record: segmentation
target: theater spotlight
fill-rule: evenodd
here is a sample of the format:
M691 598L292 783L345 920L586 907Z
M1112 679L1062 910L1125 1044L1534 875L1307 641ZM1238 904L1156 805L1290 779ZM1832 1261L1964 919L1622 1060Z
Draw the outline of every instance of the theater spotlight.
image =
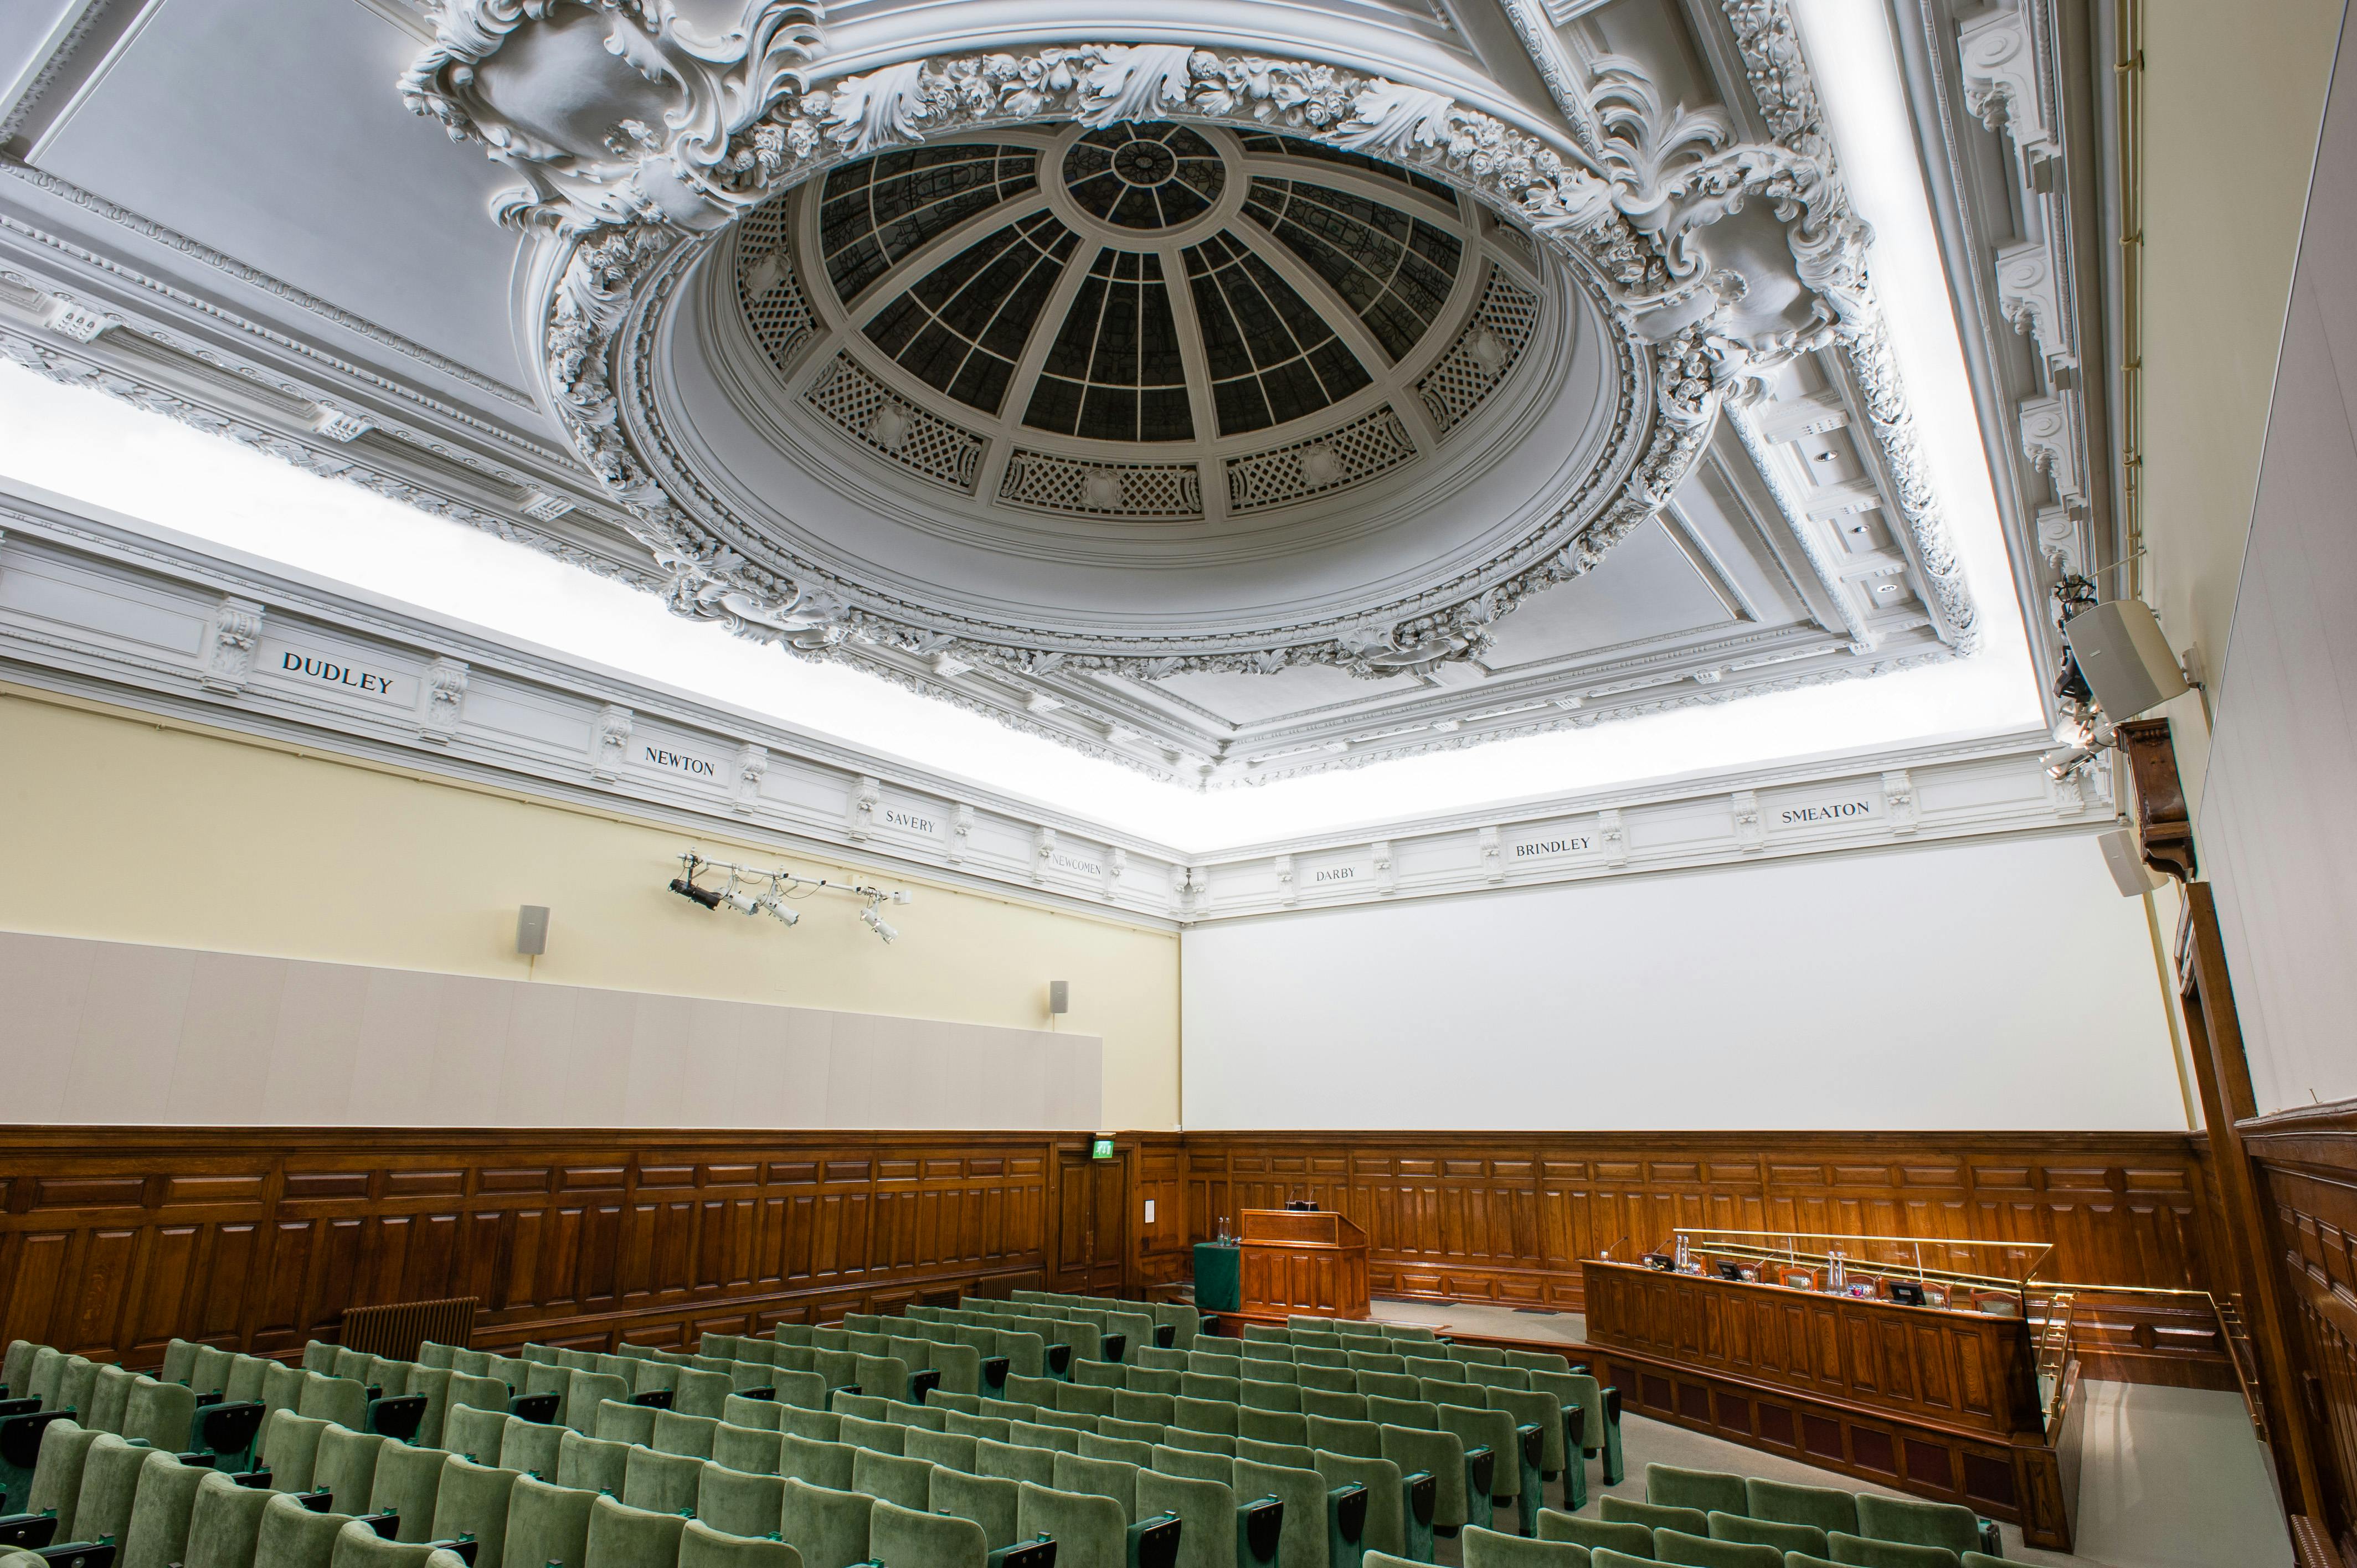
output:
M671 879L669 889L697 903L707 909L716 909L723 898L719 892L701 887L694 884L692 872L688 877Z
M882 920L877 911L877 905L872 902L862 908L860 918L888 945L896 940L899 934L896 928Z
M732 908L749 917L759 912L759 907L757 897L739 889L734 875L721 896L721 901Z
M795 925L801 918L800 912L787 904L781 883L773 878L770 888L755 900L756 908L789 927Z

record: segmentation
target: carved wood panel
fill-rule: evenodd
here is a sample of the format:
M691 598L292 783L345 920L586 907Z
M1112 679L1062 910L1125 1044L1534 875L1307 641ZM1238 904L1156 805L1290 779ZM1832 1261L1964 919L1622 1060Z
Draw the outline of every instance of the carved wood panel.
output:
M1578 1262L1609 1249L1625 1261L1680 1226L2052 1243L2042 1277L2087 1283L2208 1289L2203 1140L2180 1133L1192 1133L1183 1137L1192 1237L1208 1240L1221 1217L1305 1197L1346 1213L1370 1235L1370 1283L1377 1294L1469 1299L1577 1311L1584 1307ZM2206 1303L2115 1296L2083 1311L2076 1332L2092 1375L2226 1388L2233 1383ZM1796 1323L1781 1344L1805 1343Z
M677 1344L707 1328L754 1327L973 1290L998 1294L1043 1283L1052 1138L1045 1134L464 1132L9 1129L0 1143L0 1332L137 1366L156 1362L174 1335L266 1353L294 1352L309 1337L333 1337L345 1306L473 1294L484 1302L476 1343L500 1347L534 1337L571 1344Z

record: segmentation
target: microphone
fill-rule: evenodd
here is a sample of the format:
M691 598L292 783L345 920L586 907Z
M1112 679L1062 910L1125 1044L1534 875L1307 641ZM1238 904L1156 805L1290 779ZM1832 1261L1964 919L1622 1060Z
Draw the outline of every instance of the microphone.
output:
M1614 1261L1612 1254L1619 1245L1631 1239L1629 1235L1626 1234L1604 1249L1599 1255L1600 1261Z

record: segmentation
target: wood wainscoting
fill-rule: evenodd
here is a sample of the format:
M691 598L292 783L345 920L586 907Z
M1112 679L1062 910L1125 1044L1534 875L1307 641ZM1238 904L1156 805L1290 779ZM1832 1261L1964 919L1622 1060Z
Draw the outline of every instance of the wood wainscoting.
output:
M156 1364L174 1335L263 1354L293 1354L310 1337L333 1338L347 1305L472 1295L482 1301L474 1342L496 1348L535 1339L576 1346L691 1344L704 1330L740 1331L929 1300L1049 1285L1055 1231L1049 1179L1061 1139L1043 1133L822 1133L175 1129L169 1128L7 1128L0 1141L0 1332L139 1368Z
M2357 1543L2357 1100L2245 1121L2237 1127L2272 1220L2272 1236L2288 1319L2286 1337L2301 1417L2312 1444L2315 1492L2305 1511L2327 1535L2341 1543L2344 1561Z
M2212 1243L2201 1138L2182 1133L1185 1133L1189 1214L1195 1240L1210 1239L1221 1217L1305 1197L1345 1213L1368 1232L1371 1285L1377 1295L1481 1300L1514 1306L1583 1310L1579 1262L1611 1249L1622 1261L1662 1241L1677 1226L1991 1240L2046 1240L2055 1246L2040 1277L2093 1284L2207 1290ZM2086 1376L2224 1389L2236 1386L2210 1309L2201 1297L2088 1298L2075 1325Z

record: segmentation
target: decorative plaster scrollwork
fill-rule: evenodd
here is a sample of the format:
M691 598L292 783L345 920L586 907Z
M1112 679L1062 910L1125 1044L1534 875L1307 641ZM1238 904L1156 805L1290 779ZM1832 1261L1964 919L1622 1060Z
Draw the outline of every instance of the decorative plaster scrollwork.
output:
M2067 508L2083 504L2085 498L2079 468L2072 422L2059 397L2026 398L2019 405L2021 447L2034 467L2047 473L2057 495Z
M881 802L880 782L873 777L860 776L847 799L845 812L846 833L853 842L864 842L874 833L876 812Z
M206 663L199 682L208 690L224 693L243 692L251 677L253 651L260 639L264 605L236 596L223 596L215 610L206 647Z
M2029 184L2029 165L2053 156L2060 145L2049 119L2027 18L2021 10L2001 4L1958 24L1961 75L1966 105L1987 130L2007 132L2023 166L2024 184Z
M1477 837L1477 852L1484 879L1493 884L1504 881L1505 869L1501 848L1500 830L1494 826L1485 826L1479 830Z
M424 683L425 709L420 717L419 740L433 744L447 744L457 736L462 723L468 683L468 666L462 660L444 657L436 659L427 669Z
M1393 897L1396 892L1396 871L1393 845L1390 841L1377 841L1371 847L1371 862L1378 894L1382 897Z
M1625 830L1620 811L1617 808L1604 808L1598 812L1598 837L1607 867L1617 869L1628 865L1629 855Z
M1086 45L910 60L813 85L817 7L746 0L739 26L719 39L693 34L667 0L463 0L402 84L409 102L518 167L532 186L505 213L576 236L541 322L546 379L566 435L665 573L673 608L802 653L823 653L850 638L980 663L1023 665L1039 650L1021 639L1050 637L1073 668L1152 678L1183 670L1270 671L1313 662L1374 675L1478 655L1492 622L1531 594L1583 574L1663 504L1693 467L1721 405L1755 400L1775 370L1796 356L1838 345L1851 364L1954 647L1972 650L1975 616L1943 532L1865 273L1866 226L1850 213L1781 0L1725 0L1777 143L1731 145L1725 116L1672 105L1631 61L1600 61L1578 145L1565 150L1437 93L1322 63L1231 55L1183 44ZM613 351L721 226L783 189L852 157L948 134L1054 119L1102 125L1146 116L1270 128L1407 165L1511 214L1604 290L1627 338L1652 346L1654 405L1635 465L1599 510L1585 491L1534 535L1544 546L1356 618L1221 637L1174 635L1157 649L1071 628L950 634L873 586L834 579L779 550L784 576L753 567L676 504L636 449L614 387ZM1754 318L1752 280L1710 257L1710 226L1755 202L1784 227L1803 307ZM578 56L574 91L594 101L614 133L597 147L566 145L497 111L513 74L516 103L536 104L533 70ZM527 26L556 30L510 62L500 48ZM637 81L580 49L596 34Z
M1915 789L1909 773L1902 768L1884 772L1881 777L1888 829L1893 835L1913 834L1919 824L1919 808Z
M588 758L592 778L601 782L612 782L617 779L627 754L633 728L633 714L630 709L609 703L601 708L589 737Z
M966 859L974 825L974 812L971 804L958 803L952 809L946 858L952 864L961 864Z
M1288 908L1297 904L1298 890L1296 883L1294 857L1288 854L1276 855L1272 862L1274 874L1279 888L1281 902Z
M2063 337L2064 314L2061 305L2051 255L2045 242L2032 239L1997 250L1996 276L2000 309L2016 332L2031 337L2042 357L2053 365L2072 366L2076 360Z
M749 814L758 808L769 762L769 752L765 746L750 742L740 745L737 754L731 810L739 814Z
M398 91L412 111L439 119L454 140L476 140L526 181L494 202L494 215L511 224L550 223L572 231L650 219L687 230L710 230L728 222L763 197L776 171L775 151L746 134L824 47L819 0L743 0L734 25L708 34L683 16L677 0L446 0L434 41L402 77ZM503 46L526 27L534 29L533 49L501 59Z
M1760 853L1765 846L1765 835L1759 803L1755 790L1736 790L1731 797L1732 832L1739 851L1745 854Z
M1056 829L1040 825L1035 829L1031 849L1029 876L1033 884L1045 884L1055 854L1058 839Z
M2078 575L2083 573L2085 564L2082 551L2083 532L2077 520L2064 505L2055 504L2040 508L2036 515L2039 546L2041 553L2061 575Z

